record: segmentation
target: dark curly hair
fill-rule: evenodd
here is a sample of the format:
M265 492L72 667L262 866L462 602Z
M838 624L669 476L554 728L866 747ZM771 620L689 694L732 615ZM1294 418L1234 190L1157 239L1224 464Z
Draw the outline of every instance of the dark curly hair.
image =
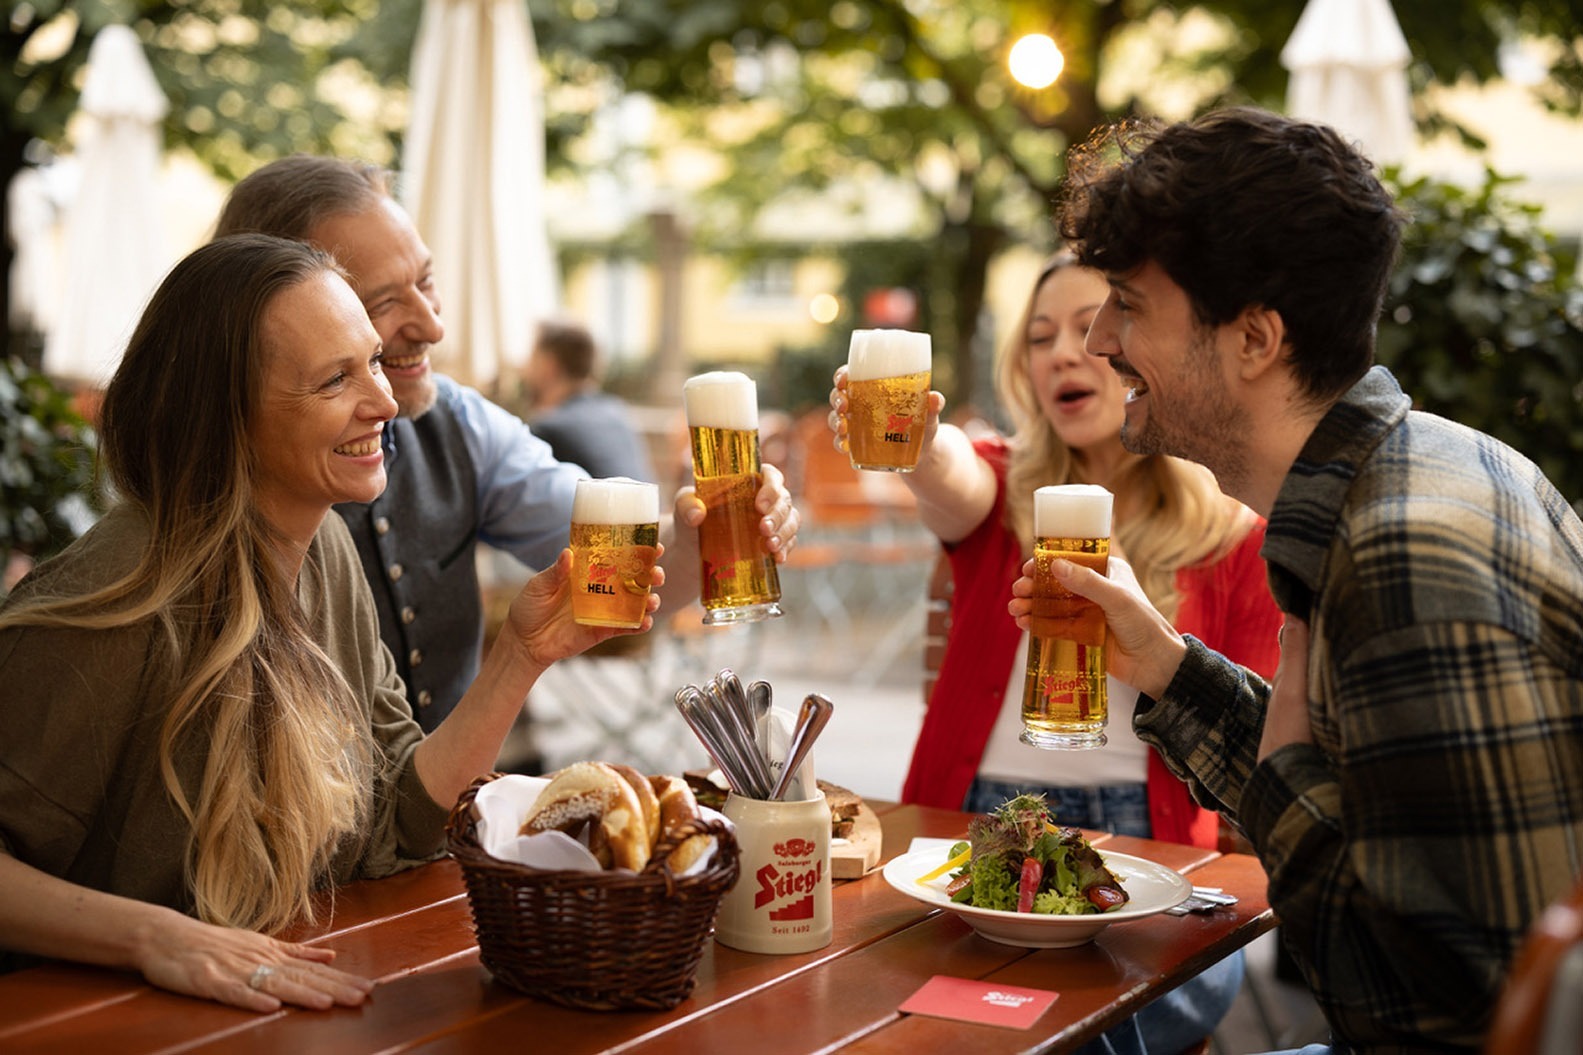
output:
M1186 293L1199 323L1212 326L1229 322L1251 304L1279 312L1289 335L1295 377L1307 396L1323 403L1349 388L1372 365L1375 328L1397 254L1404 217L1378 179L1371 162L1330 127L1241 106L1169 126L1143 120L1104 128L1072 151L1057 220L1060 231L1084 265L1112 274L1125 274L1152 260Z

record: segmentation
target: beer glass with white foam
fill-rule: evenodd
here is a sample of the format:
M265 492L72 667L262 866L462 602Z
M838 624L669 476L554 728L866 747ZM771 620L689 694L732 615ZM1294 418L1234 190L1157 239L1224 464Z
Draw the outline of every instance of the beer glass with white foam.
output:
M895 329L854 330L849 347L847 401L849 458L854 469L907 472L915 470L921 452L931 377L931 340L928 334Z
M627 628L639 628L645 616L658 550L659 497L657 485L619 477L577 481L570 534L573 562L571 575L573 620L582 625Z
M696 495L706 506L705 518L699 530L701 589L705 625L750 622L781 615L781 591L774 559L763 547L755 498L762 484L756 390L753 380L740 372L718 371L695 376L684 382L683 395L690 436Z
M1023 729L1020 740L1037 748L1080 749L1104 746L1108 707L1104 648L1107 628L1103 612L1098 605L1069 591L1054 579L1053 563L1060 558L1088 567L1103 575L1107 572L1113 497L1107 489L1089 484L1039 487L1034 494L1035 565L1029 644L1022 709Z

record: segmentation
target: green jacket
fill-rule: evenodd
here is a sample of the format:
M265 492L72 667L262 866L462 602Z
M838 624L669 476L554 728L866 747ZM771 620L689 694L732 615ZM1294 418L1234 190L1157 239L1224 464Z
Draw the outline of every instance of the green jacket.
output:
M26 627L0 633L0 849L41 870L94 889L190 911L193 906L183 873L191 829L166 792L158 764L159 735L171 698L174 673L164 638L148 624L108 631ZM362 702L377 747L372 809L368 831L341 847L332 864L332 883L387 876L439 855L447 807L430 799L414 769L413 753L423 734L412 716L391 658L381 642L370 593L345 524L332 513L314 538L300 576L298 595L315 640L338 667ZM112 512L60 556L42 566L13 596L21 596L41 582L59 578L87 587L103 583L133 563L145 544L148 528L141 513L123 506ZM204 756L196 745L175 758L179 780L192 798L202 776Z

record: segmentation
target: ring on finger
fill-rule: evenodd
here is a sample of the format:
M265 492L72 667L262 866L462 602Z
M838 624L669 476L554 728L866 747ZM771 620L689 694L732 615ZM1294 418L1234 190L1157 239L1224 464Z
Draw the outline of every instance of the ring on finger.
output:
M275 973L275 968L267 964L258 964L247 980L248 987L255 990L261 989L265 981Z

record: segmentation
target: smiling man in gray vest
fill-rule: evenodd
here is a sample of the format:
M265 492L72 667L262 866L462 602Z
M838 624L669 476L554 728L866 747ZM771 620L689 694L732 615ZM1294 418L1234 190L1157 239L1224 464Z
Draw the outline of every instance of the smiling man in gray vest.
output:
M511 554L531 568L546 567L567 543L575 483L587 475L580 467L555 460L550 448L513 415L456 381L432 371L428 352L445 334L431 255L407 215L391 195L391 175L374 166L329 158L294 156L268 164L234 186L217 224L216 237L252 231L307 241L331 253L345 270L383 343L384 367L400 412L385 430L388 484L383 495L372 503L335 506L352 531L379 611L382 638L391 650L419 723L430 731L448 714L478 672L484 618L474 556L479 540ZM765 548L783 562L794 543L800 520L778 469L766 464L758 501ZM697 595L696 531L665 532L666 595L676 606ZM691 529L702 521L703 505L685 487L676 498L676 519Z

